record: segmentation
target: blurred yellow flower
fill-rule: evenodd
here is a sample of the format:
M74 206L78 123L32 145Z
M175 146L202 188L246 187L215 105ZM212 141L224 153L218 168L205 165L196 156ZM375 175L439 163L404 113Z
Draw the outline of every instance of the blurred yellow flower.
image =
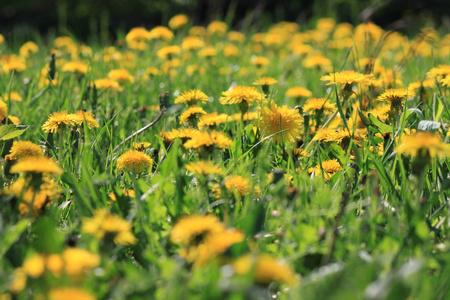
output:
M181 52L181 51L180 47L175 45L176 46L170 46L164 47L157 51L157 56L163 59L170 59Z
M69 72L73 73L84 74L88 71L88 66L85 64L80 62L74 61L73 61L65 63L62 67L62 71L65 72Z
M88 292L82 289L78 288L65 287L63 288L59 288L50 290L48 294L48 299L51 300L96 300L97 298Z
M233 176L228 176L225 180L225 186L228 191L232 193L236 192L242 197L251 193L251 187L250 180L247 178L243 177L239 175L235 175Z
M288 89L286 92L285 96L291 98L304 98L312 96L312 92L307 89L303 87L297 86L298 87L293 87Z
M206 175L213 175L220 174L222 173L222 169L217 165L210 161L200 160L202 161L194 162L190 162L190 163L186 165L186 169L190 172L197 174Z
M189 22L189 17L183 14L179 14L174 16L170 19L168 24L171 29L174 30L175 30L185 25Z
M118 170L124 170L135 173L141 173L147 170L151 167L153 163L153 159L147 155L140 151L132 150L128 150L117 159L117 166Z
M95 237L100 240L105 239L111 238L116 245L132 245L137 243L137 239L132 232L132 224L123 219L119 216L111 214L105 209L99 209L94 212L93 218L82 218L82 231Z
M113 80L119 83L120 84L130 83L134 83L134 77L130 74L128 70L124 69L113 69L115 70L111 70L108 74L108 77ZM97 88L99 88L97 80L95 81Z
M155 39L168 41L172 40L174 36L172 32L169 28L162 26L157 26L150 30L150 39Z
M98 79L94 81L95 87L101 90L106 90L119 91L119 92L123 91L123 89L118 82L112 79L108 78L104 78L102 79ZM119 74L119 76L123 75L128 81L133 80L135 79L130 75L132 77L130 77L127 75ZM112 76L116 76L116 74L115 74Z
M44 157L25 157L12 166L10 170L11 173L42 174L53 174L58 175L63 173L63 171L57 164L54 160Z
M65 265L65 273L71 276L76 277L80 276L94 268L98 266L101 260L99 255L95 254L83 249L69 247L63 251L62 255Z
M224 36L228 28L227 24L223 22L219 21L212 21L207 27L207 32L212 35Z
M20 56L27 58L31 55L31 54L36 53L39 51L39 48L37 44L31 41L29 41L22 45L19 50Z
M4 156L6 160L19 160L26 157L36 157L45 156L41 147L29 141L14 141L12 146L8 155Z
M22 270L23 270L25 274L31 277L36 278L40 277L44 272L45 270L45 263L44 256L42 255L35 255L26 259L24 262L22 266Z
M184 143L184 147L188 149L190 148L201 149L212 150L213 148L226 149L232 145L232 141L221 132L215 131L214 130L209 132L201 132L197 131L189 140Z
M204 41L199 38L195 36L188 36L183 39L181 46L182 49L186 51L191 50L197 50L203 48L205 45Z
M404 136L400 144L396 149L397 152L404 154L408 156L428 156L432 158L438 156L450 156L450 145L444 143L439 135L434 133L426 132L417 132L417 133L409 135Z

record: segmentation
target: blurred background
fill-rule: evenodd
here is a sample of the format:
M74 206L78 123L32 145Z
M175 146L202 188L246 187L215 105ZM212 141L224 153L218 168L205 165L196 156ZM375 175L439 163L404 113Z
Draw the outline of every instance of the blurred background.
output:
M149 28L156 25L166 25L171 16L181 13L189 15L194 25L205 25L214 19L224 20L234 29L239 30L246 27L251 27L259 30L273 23L285 20L297 22L301 25L309 25L321 17L333 17L339 22L348 22L357 24L366 20L370 20L385 28L390 27L413 31L425 26L434 26L448 31L450 27L450 7L447 0L383 0L379 1L367 0L257 0L96 0L0 0L0 32L7 38L21 38L16 35L30 35L34 32L49 33L55 35L70 34L81 40L87 41L94 40L105 42L116 38L118 32L125 32L136 26L145 26Z

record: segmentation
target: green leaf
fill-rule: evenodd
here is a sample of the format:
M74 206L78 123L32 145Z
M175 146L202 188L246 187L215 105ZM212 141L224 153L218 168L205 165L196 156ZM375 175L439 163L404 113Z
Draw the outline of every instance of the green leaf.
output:
M0 126L0 141L12 139L19 136L23 134L23 133L28 127L22 130L17 129L17 126L13 125L4 125Z
M441 100L440 101L440 97L436 97L436 94L433 98L433 120L436 121L440 120L441 117L444 110L444 106Z
M0 255L3 256L19 238L20 236L24 231L27 227L30 222L30 220L29 219L20 220L17 224L6 229L5 232L2 232L2 236L0 244Z
M358 109L358 113L363 123L366 127L370 125L371 125L371 123L363 113L359 110Z
M377 118L370 113L369 112L368 116L373 125L378 129L381 134L383 134L387 132L389 133L393 132L393 130L392 126L386 124L377 119Z

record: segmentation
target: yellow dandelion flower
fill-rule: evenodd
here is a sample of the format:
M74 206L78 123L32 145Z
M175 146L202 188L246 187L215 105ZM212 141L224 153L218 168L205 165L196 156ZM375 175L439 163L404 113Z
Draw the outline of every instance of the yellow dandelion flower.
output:
M30 181L23 178L19 179L8 187L6 193L13 196L18 199L20 198L22 200L19 204L19 211L21 215L28 215L30 209L30 205L32 204L33 216L37 216L39 212L46 205L55 199L59 197L60 190L55 181L45 176L41 185L38 190L35 191L33 187L30 186Z
M190 28L189 33L190 36L204 36L206 33L206 28L202 26L194 26Z
M251 190L250 180L247 178L243 177L239 175L234 175L236 176L228 176L225 180L225 185L226 189L232 193L237 192L241 197L250 194Z
M322 168L324 172L323 174L325 181L329 181L334 174L339 171L343 169L342 167L337 161L333 160L322 161L321 167L320 165L308 169L308 173L311 174L314 172L314 176L318 176L322 174Z
M253 87L241 86L236 86L230 90L222 92L222 97L220 97L219 102L224 105L227 104L237 104L240 106L244 106L244 110L240 107L242 111L246 112L248 109L248 107L260 102L266 97L265 94L259 92L257 88Z
M296 282L296 275L292 269L287 265L278 260L275 259L270 256L266 255L262 255L257 258L254 273L255 281L260 284L267 285L273 282L279 282L291 285Z
M127 190L123 189L122 191L122 195L125 196L127 196L133 198L135 197L135 191L132 189ZM109 193L108 196L112 201L117 201L116 195L113 193Z
M0 97L0 101L4 99L6 101L10 100L13 101L21 102L23 100L19 93L14 91L9 91L11 92L5 93L4 92L3 97Z
M293 155L297 157L310 157L309 153L304 149L300 148L294 148L290 150Z
M347 130L349 129L340 129L329 132L329 133L324 139L324 141L329 142L335 142L341 145L342 146L347 146L349 143L352 136L352 134ZM353 141L359 146L361 146L361 141L363 137L363 135L357 131L353 136Z
M65 63L62 67L62 71L65 72L69 72L74 73L83 74L87 73L88 69L88 66L85 64L80 62L74 61L73 61Z
M257 119L260 115L258 111L254 112L247 112L243 114L241 113L237 113L230 116L229 116L228 120L231 121L240 121L241 119L241 117L244 121L253 120Z
M163 59L170 59L181 52L181 51L180 47L175 45L176 46L170 46L164 47L157 51L157 56Z
M43 174L41 173L49 174L53 174L58 175L63 173L63 171L56 163L56 162L51 159L44 157L25 157L12 166L10 170L11 173L27 173L36 174L34 173Z
M92 113L79 110L80 111L76 111L75 116L77 117L75 120L75 124L78 126L82 126L85 121L89 129L96 127L96 128L100 127L98 123L95 119L95 115Z
M21 72L25 70L27 68L26 66L26 62L24 58L16 55L2 55L0 59L0 66L4 73L10 73L13 71L17 72Z
M168 133L165 135L169 140L174 140L172 139L178 138L182 139L184 143L189 139L193 137L197 132L198 134L198 130L191 128L183 128L179 129L175 129L170 132L166 132Z
M261 77L253 83L253 85L262 86L270 86L275 84L279 81L271 77Z
M127 42L128 43L135 41L149 41L151 38L150 32L146 29L142 27L135 27L137 28L132 28L126 36L125 39Z
M128 150L117 159L117 166L118 170L124 170L135 173L139 173L143 172L147 170L152 166L153 162L152 158L140 151L132 150Z
M212 57L217 55L217 51L214 47L210 46L204 48L199 51L198 52L198 56L204 58Z
M201 129L207 128L213 129L218 125L227 122L227 120L231 120L231 118L226 114L219 114L215 112L210 114L202 115L199 119L198 128Z
M172 40L174 36L172 31L168 28L163 26L155 26L150 32L150 39L156 39L168 41Z
M26 286L27 279L27 275L26 274L23 270L22 268L16 268L14 271L14 278L10 284L9 288L11 293L15 294L20 292L24 290Z
M269 136L278 144L282 144L283 140L287 143L293 143L299 137L301 133L302 125L303 118L296 109L291 109L286 106L279 107L273 102L270 107L266 107L262 108L261 113L261 130L264 134L265 137Z
M26 259L23 264L22 266L22 270L29 276L34 278L38 278L39 277L44 273L45 269L45 263L44 256L42 255L36 255L34 256Z
M112 70L108 73L108 77L114 81L118 82L120 84L130 83L134 83L134 77L130 74L128 70L124 69L114 69L116 70ZM97 88L101 88L98 86L97 85L97 80L96 83Z
M5 156L5 159L10 160L19 160L26 157L40 157L44 156L44 154L42 148L35 144L29 141L14 141L12 146L8 155Z
M184 143L184 147L187 149L191 148L212 150L213 147L221 149L226 149L232 145L232 141L221 132L215 131L214 130L209 132L197 132L192 136L190 140L189 140Z
M336 21L332 18L322 18L317 21L317 25L316 26L318 30L328 32L326 33L332 32L335 27L336 23Z
M150 67L146 69L145 72L146 74L154 76L159 75L159 73L160 73L158 69L154 67Z
M180 256L189 262L193 262L194 266L198 266L203 265L209 261L227 250L232 245L243 241L245 237L241 231L235 230L228 230L226 231L206 236L199 245L192 245L187 249L180 251Z
M71 37L66 36L63 36L55 38L54 42L54 46L57 48L65 48L67 49L74 45L74 42Z
M376 99L379 101L385 101L391 103L391 106L401 106L404 100L414 95L412 91L405 89L401 88L399 89L389 89L387 90Z
M440 81L442 78L446 78L449 74L450 76L450 65L439 65L438 67L432 68L428 73L427 71L427 76L433 78L433 79L437 77Z
M170 19L168 24L170 29L175 30L181 28L189 22L189 17L183 14L179 14L174 16Z
M64 288L59 288L50 290L48 294L48 299L51 300L96 300L96 297L84 290L79 288L74 288L66 287Z
M332 112L336 111L336 107L334 104L330 103L330 100L325 98L311 98L306 101L303 107L303 111L307 113L314 114L322 113L327 114L334 113Z
M205 45L204 41L199 38L195 36L188 36L183 39L181 46L182 49L187 51L192 50L197 50L203 48Z
M227 35L228 40L232 42L244 42L246 38L245 34L242 33L237 31L230 31Z
M200 215L190 215L179 219L172 229L170 235L170 241L175 244L180 244L186 246L194 244L198 244L206 238L211 235L222 233L226 231L226 227L216 216L212 215L198 216Z
M213 35L224 36L228 28L227 24L223 22L219 21L212 21L207 27L206 29L209 34Z
M68 114L67 111L63 111L59 112L55 112L49 116L47 121L42 125L42 129L46 132L54 133L65 129L68 127L72 127L76 125L77 118L76 115L72 114Z
M3 35L1 33L0 35L0 44L3 44L5 40Z
M428 156L432 158L438 156L450 156L450 146L442 141L441 137L437 134L432 133L428 132L417 132L417 133L409 135L403 137L400 145L396 148L396 152L404 154L408 156Z
M64 261L64 265L65 273L73 277L78 277L91 270L99 265L101 260L99 255L95 254L83 249L75 248L70 247L64 250L62 254L62 257Z
M310 97L312 96L312 92L307 89L303 87L297 86L298 87L293 87L288 89L286 92L285 96L289 98L305 98Z
M420 80L418 80L409 84L408 89L408 90L412 91L417 90L422 87L426 89L428 89L435 88L436 84L436 80L433 78L429 78L422 81Z
M191 106L185 111L181 114L180 118L180 122L181 124L186 123L193 122L195 123L199 116L199 115L206 114L206 113L203 109L203 108L196 106Z
M76 73L81 74L86 74L87 70L88 72L88 67L87 65L77 61L71 61L64 64L61 69L64 72Z
M223 52L224 56L227 57L237 57L239 56L241 52L237 46L232 44L228 44L224 47Z
M97 89L104 90L120 91L119 92L123 91L123 89L118 82L110 78L101 78L103 79L98 79L94 81L94 83Z
M147 142L135 142L132 144L132 148L137 151L143 151L151 146L151 143Z
M448 76L440 80L440 82L443 86L448 87L450 87L450 77Z
M339 84L350 85L354 83L360 83L369 84L373 79L373 75L369 74L363 74L353 71L340 71L342 72L331 73L328 75L322 76L320 80L323 81L328 81L327 85L336 84L341 83Z
M202 161L194 162L190 162L190 163L186 165L186 169L190 172L197 174L206 175L217 175L222 173L222 169L217 165L210 161L200 160Z
M132 224L123 219L119 216L111 214L105 209L99 209L94 212L93 218L82 218L82 231L95 237L100 240L107 238L111 238L116 245L129 245L136 244L137 240L131 231L132 229Z
M315 55L309 55L305 58L302 61L303 68L304 67L309 69L314 68L320 68L324 70L328 70L332 67L332 63L330 59L327 58L322 55L317 54Z
M60 275L64 268L64 262L62 256L58 254L51 254L46 257L46 267L53 275L58 276Z
M176 104L180 103L184 103L188 105L188 106L192 106L201 103L206 103L209 99L209 98L206 94L199 90L193 89L195 90L192 90L186 91L182 93L175 99L174 103Z
M266 66L270 64L270 60L268 58L260 56L255 56L251 58L251 63L256 66L259 67L261 67Z

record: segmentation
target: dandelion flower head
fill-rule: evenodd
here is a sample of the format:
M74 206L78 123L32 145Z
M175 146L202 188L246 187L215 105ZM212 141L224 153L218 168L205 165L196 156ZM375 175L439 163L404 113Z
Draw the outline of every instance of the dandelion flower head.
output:
M262 108L261 113L261 130L264 134L265 137L272 136L271 138L278 144L282 144L283 138L286 143L293 143L301 134L303 118L296 109L292 109L285 106L278 107L275 103L271 103L270 107L266 107Z
M135 173L141 173L149 169L153 163L152 158L140 151L132 150L128 150L117 159L117 166L118 170L124 170Z

